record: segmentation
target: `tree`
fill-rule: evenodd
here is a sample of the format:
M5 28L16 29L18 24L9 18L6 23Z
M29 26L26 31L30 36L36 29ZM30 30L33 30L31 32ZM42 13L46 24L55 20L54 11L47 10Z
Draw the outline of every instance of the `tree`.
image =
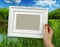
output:
M49 19L60 19L60 8L58 9L57 9L53 11L48 14L49 15Z
M8 9L6 8L0 8L0 15L1 19L7 20L8 18Z

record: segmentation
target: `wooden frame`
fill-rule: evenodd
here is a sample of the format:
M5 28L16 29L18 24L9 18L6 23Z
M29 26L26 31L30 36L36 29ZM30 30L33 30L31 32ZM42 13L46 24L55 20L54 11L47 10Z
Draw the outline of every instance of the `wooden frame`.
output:
M37 8L29 7L15 6L10 6L9 9L9 15L8 28L8 36L17 37L22 37L35 38L43 38L43 34L44 28L43 26L46 24L48 24L48 9L46 8Z

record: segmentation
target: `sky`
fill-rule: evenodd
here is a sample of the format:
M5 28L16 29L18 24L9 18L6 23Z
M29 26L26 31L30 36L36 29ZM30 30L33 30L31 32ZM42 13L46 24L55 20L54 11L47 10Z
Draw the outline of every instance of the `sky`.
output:
M35 7L44 8L48 8L49 10L50 11L60 8L60 0L0 0L0 8L9 8L9 6L22 6Z

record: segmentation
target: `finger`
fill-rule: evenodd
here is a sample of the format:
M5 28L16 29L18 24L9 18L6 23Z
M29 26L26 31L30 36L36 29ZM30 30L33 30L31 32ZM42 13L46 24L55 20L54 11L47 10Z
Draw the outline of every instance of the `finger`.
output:
M44 34L47 35L48 33L48 27L47 23L44 27Z
M49 33L52 38L53 35L53 30L49 25Z

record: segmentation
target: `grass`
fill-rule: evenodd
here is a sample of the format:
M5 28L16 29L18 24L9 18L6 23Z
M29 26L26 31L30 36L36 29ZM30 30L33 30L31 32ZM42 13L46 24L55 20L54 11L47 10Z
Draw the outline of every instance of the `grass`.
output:
M4 36L2 37L3 39L0 43L0 47L44 47L43 40L44 39L40 39L28 38L17 38L9 37L5 36L4 38ZM52 28L54 30L53 43L55 46L56 47L60 47L60 19L49 19L49 24ZM0 33L3 34L3 32L6 36L7 30L7 24L3 24L5 25L1 25L0 29ZM4 30L3 31L3 29L4 29ZM47 39L47 41L48 41L48 40Z
M53 29L54 31L53 42L55 46L56 47L60 47L60 19L51 20L53 19L49 20L49 24Z

